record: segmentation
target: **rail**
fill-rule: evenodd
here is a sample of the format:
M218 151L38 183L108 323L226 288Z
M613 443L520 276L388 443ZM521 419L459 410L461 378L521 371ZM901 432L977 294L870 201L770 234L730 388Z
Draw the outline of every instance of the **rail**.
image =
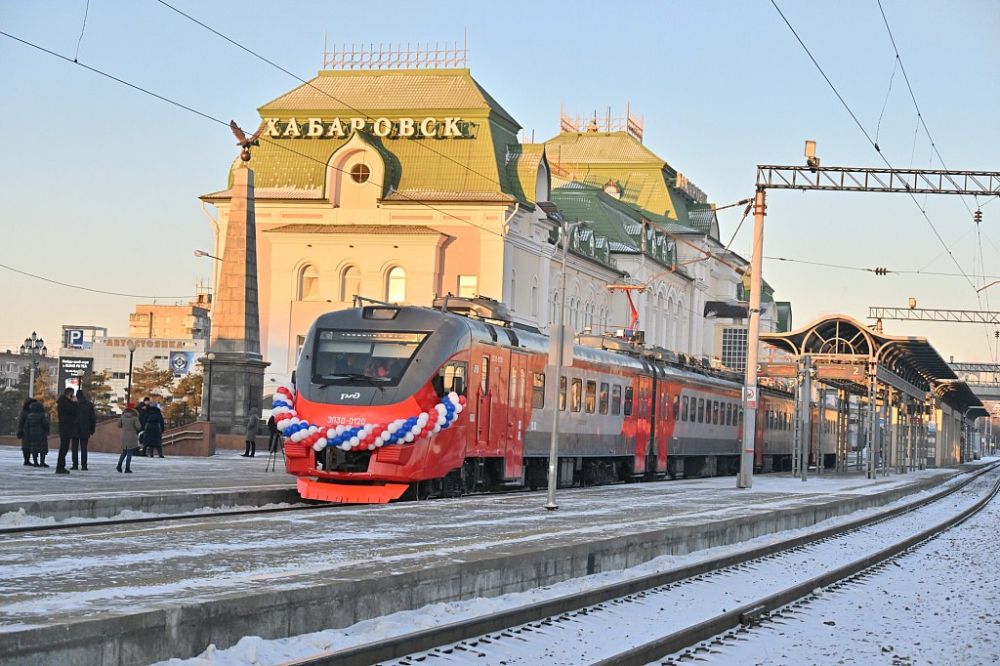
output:
M373 643L323 653L287 662L281 666L316 666L321 665L360 666L398 658L533 622L642 592L793 549L839 535L913 511L958 491L980 476L996 468L1000 463L994 463L970 473L969 477L952 487L943 489L913 503L812 533L738 553L712 559L669 571L656 573L495 613L427 629ZM738 612L726 613L724 620L717 619L691 629L689 645L717 634L748 619L761 609L741 607ZM674 651L679 639L673 635L664 654ZM820 585L813 579L807 592ZM626 663L649 663L655 656L643 661ZM734 620L735 625L721 625Z

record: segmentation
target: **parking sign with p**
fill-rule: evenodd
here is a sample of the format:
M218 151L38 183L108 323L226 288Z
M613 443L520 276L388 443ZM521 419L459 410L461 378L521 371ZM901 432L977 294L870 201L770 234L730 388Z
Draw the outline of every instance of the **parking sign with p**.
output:
M66 337L65 344L66 348L75 349L84 349L84 329L66 329L65 335Z

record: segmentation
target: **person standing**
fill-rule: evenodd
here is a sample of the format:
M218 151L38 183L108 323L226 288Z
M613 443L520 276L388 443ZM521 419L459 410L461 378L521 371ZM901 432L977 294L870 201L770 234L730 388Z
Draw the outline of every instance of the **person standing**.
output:
M50 430L50 421L41 402L34 399L28 407L28 413L25 419L24 430L25 438L29 444L35 467L48 467L45 461L48 449L48 438Z
M94 406L82 390L77 392L78 441L72 444L72 469L77 469L78 463L78 447L80 469L84 471L88 469L87 464L88 460L87 447L89 439L96 431L96 415Z
M155 405L151 405L147 408L144 424L141 424L143 443L146 451L146 455L151 458L158 452L160 458L164 458L163 451L162 436L165 429L165 421L159 408Z
M280 439L280 432L277 427L275 418L272 414L267 421L267 426L269 434L269 438L268 449L269 453L275 453L279 450L281 442Z
M72 443L75 449L76 444L74 440L78 439L77 406L73 388L67 387L57 401L57 413L59 424L60 447L57 462L56 474L70 474L66 468L66 458Z
M140 424L140 426L145 427L146 418L149 409L151 405L150 403L150 399L147 395L139 405L137 412Z
M116 468L119 473L123 472L122 465L124 462L125 466L124 473L133 473L130 468L133 452L139 447L138 434L142 428L138 414L135 409L134 403L128 403L127 407L120 418L119 426L122 431L121 436L121 445L122 451Z
M255 411L251 410L249 414L246 429L246 449L242 457L255 457L256 440L259 424L259 419Z
M22 442L22 451L24 462L24 466L32 466L31 457L31 446L24 432L25 421L29 413L30 406L36 399L29 397L24 402L17 421L17 438Z

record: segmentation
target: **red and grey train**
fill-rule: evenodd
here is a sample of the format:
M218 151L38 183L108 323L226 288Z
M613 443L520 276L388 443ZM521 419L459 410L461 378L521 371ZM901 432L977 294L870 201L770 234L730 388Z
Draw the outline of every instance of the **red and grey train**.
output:
M517 486L540 487L547 483L549 443L554 409L561 410L558 477L560 487L642 479L736 473L738 467L742 427L741 384L657 360L622 343L617 351L613 339L593 337L596 345L575 344L572 365L563 369L554 402L548 376L549 339L539 333L435 308L370 305L321 315L308 332L291 385L280 387L274 398L274 416L285 437L286 471L298 477L298 489L303 498L337 502L376 503L402 498L447 495ZM758 469L783 469L791 458L793 400L786 392L762 391L754 459Z

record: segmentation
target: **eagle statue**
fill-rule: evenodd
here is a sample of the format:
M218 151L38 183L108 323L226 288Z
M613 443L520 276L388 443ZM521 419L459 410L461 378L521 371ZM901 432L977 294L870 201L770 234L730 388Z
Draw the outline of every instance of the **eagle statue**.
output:
M264 127L263 125L253 135L248 138L244 132L237 124L234 120L231 120L230 127L234 135L237 139L237 144L242 148L240 157L243 162L249 162L251 158L250 146L260 146L259 139Z

